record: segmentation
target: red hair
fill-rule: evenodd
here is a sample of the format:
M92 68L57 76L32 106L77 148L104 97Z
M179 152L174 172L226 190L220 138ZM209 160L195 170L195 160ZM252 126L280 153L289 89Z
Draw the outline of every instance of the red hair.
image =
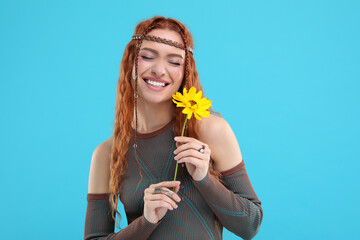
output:
M131 125L134 118L134 90L131 84L132 76L132 69L134 65L137 67L136 59L140 48L135 47L139 40L131 40L126 47L122 58L119 77L116 92L115 117L113 133L113 141L111 153L110 196L110 201L112 208L112 217L116 222L119 229L120 225L116 218L116 213L120 214L117 210L117 205L123 178L128 168L128 163L125 156L129 148ZM153 29L166 29L175 31L181 35L186 49L188 45L193 48L193 40L191 35L184 25L175 19L158 16L141 22L136 26L134 34L141 34L145 35ZM202 90L198 74L193 56L187 51L185 51L185 70L184 78L180 87L179 91L182 92L184 87L188 89L193 86L199 91ZM197 121L194 117L187 120L187 125L184 132L184 136L188 136L198 139L198 134ZM186 115L182 113L180 108L175 108L176 121L173 128L175 135L180 136ZM219 180L221 175L215 170L210 162L210 173ZM210 107L209 111L221 116L221 114L214 111Z

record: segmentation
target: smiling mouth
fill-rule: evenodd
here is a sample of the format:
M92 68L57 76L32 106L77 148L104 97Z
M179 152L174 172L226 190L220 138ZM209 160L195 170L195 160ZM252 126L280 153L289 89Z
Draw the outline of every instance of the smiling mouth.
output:
M170 84L168 83L158 82L154 81L144 78L142 78L146 83L147 84L154 87L159 87L159 88L168 86Z

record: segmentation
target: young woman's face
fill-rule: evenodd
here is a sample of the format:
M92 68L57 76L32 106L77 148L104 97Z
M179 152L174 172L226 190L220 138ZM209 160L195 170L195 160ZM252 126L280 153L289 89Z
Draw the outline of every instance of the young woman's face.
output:
M184 76L185 62L185 50L180 49L166 44L151 41L147 40L143 40L139 53L138 64L138 82L137 91L140 98L145 101L155 103L159 103L168 101L172 99L172 95L178 91L181 85ZM183 44L182 38L177 32L164 29L154 29L147 34L152 35L172 40Z

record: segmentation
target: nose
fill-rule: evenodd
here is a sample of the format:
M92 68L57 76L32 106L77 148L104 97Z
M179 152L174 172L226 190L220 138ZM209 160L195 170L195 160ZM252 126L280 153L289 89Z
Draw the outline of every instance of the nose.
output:
M151 69L151 72L154 76L159 77L163 76L165 74L165 70L166 71L164 62L160 60L157 60L159 61L154 62L154 64Z

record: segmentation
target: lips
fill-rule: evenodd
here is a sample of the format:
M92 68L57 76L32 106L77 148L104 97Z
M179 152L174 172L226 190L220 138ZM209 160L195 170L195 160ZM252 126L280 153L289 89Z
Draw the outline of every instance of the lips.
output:
M159 92L163 91L169 87L169 83L165 84L166 85L162 87L156 86L154 86L149 83L146 82L146 77L145 79L143 78L145 84L147 88L153 91Z
M149 77L143 77L143 79L146 83L146 80L151 80L152 81L165 83L165 86L169 85L170 83L164 80L159 78Z

